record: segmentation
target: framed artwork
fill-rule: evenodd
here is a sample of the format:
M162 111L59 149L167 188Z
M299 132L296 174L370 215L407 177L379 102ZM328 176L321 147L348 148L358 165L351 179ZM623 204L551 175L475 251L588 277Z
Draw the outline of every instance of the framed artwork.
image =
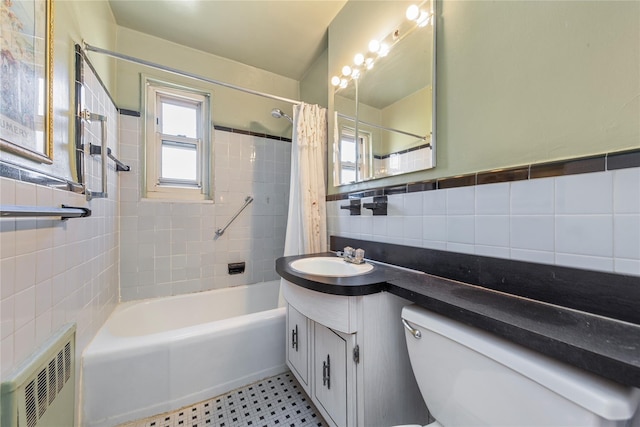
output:
M1 0L0 5L0 46L1 50L0 99L0 149L43 163L52 163L53 159L53 18L52 0Z

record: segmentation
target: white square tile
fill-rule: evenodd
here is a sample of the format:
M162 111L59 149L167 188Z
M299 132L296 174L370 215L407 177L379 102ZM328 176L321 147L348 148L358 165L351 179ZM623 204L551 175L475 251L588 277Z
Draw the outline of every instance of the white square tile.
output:
M437 216L426 216L422 217L423 221L422 232L423 230L422 238L425 240L446 242L447 238L447 217L444 215Z
M556 253L572 254L579 255L588 255L600 257L613 257L613 219L611 215L557 215L555 218L555 249Z
M518 181L511 183L511 215L518 215L553 214L555 201L555 182L554 178L545 178L541 179L537 179Z
M405 194L394 194L394 195L388 195L387 216L405 216L404 198Z
M14 300L13 295L0 301L0 340L3 340L14 333L15 316L14 305Z
M511 229L510 236L510 246L514 249L524 249L542 251L554 251L555 227L555 218L551 215L542 215L526 216L522 216L512 216L510 219L510 225Z
M0 203L8 205L12 205L16 204L15 198L16 194L16 190L15 186L16 180L12 179L0 177Z
M14 314L15 322L14 329L18 330L31 321L35 320L35 309L36 305L35 296L35 287L31 287L23 291L16 293L14 297Z
M505 215L477 215L475 218L475 245L496 246L503 247L508 249L509 245L509 237L510 233L509 226L509 216Z
M375 216L372 218L373 224L373 235L376 236L387 236L387 229L388 217L384 216Z
M404 195L404 215L409 216L418 216L422 215L423 207L423 196L424 192L416 192L412 193L408 193Z
M51 279L43 281L37 284L35 288L35 315L39 316L48 310L52 308L52 283Z
M418 216L411 216L403 218L404 226L403 237L406 239L416 239L421 240L423 235L422 226L423 228L423 218Z
M564 266L588 270L610 272L614 272L613 258L580 255L560 253L556 253L556 264Z
M13 295L15 291L15 279L16 275L15 268L15 257L5 258L0 261L0 301Z
M446 215L447 190L433 190L423 192L423 215Z
M631 168L627 169L617 170L613 172L613 200L615 213L640 213L640 168Z
M511 259L522 261L537 263L547 264L551 265L555 264L555 253L553 252L522 249L516 249L512 248L510 252L511 254Z
M619 274L624 274L631 275L640 276L640 260L632 260L628 259L614 258L614 271Z
M16 181L15 186L15 205L36 206L37 204L36 185L34 184L20 181Z
M509 259L510 257L510 251L508 247L485 246L476 244L474 253L477 255L492 257L498 258Z
M404 217L387 217L387 231L386 235L389 237L398 238L402 239L404 235Z
M35 285L36 269L36 256L35 252L30 254L15 257L15 292L17 293Z
M439 241L423 240L422 245L422 247L430 249L439 250L443 250L441 251L447 250L447 243L443 241Z
M474 254L475 252L475 246L471 244L454 243L448 242L447 242L446 246L446 250L449 251L459 253Z
M640 214L632 214L628 215L614 215L614 257L619 258L640 259Z
M563 176L555 178L555 214L603 214L612 213L613 209L613 174L610 172L594 173Z
M36 252L36 269L35 282L39 283L45 280L51 279L53 275L53 249L47 249Z
M476 215L508 215L510 209L509 205L510 197L510 183L502 183L482 185L476 186L476 206L475 211Z
M3 377L11 371L15 364L14 359L14 335L12 334L5 338L0 341L0 359L3 363L0 363L0 376Z
M447 243L461 243L474 245L475 241L475 217L472 215L449 215L447 218Z
M475 210L475 186L469 186L467 187L454 188L445 190L447 194L446 197L446 211L447 215L459 215L474 214Z

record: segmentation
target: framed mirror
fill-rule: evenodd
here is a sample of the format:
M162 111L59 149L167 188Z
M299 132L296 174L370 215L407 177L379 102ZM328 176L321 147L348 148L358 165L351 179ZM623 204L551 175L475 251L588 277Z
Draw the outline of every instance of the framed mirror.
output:
M334 128L334 185L338 186L433 168L435 164L435 3L429 0L421 3L395 2L399 16L386 16L388 20L396 20L386 35L369 43L379 46L368 46L368 51L360 57L354 56L354 63L343 67L339 76L334 76L331 82L334 86L333 103L337 116ZM371 22L363 8L362 13L351 11L351 16L362 16L365 21ZM368 2L354 2L356 7L368 8ZM358 23L352 23L357 29Z

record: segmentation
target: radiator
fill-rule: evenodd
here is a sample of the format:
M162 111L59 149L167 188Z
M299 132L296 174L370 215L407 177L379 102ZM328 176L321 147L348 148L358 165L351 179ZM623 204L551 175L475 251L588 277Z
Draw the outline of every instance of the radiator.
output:
M65 326L54 334L33 354L13 371L3 381L0 387L0 426L5 427L74 427L75 371L75 340L76 324L70 324Z

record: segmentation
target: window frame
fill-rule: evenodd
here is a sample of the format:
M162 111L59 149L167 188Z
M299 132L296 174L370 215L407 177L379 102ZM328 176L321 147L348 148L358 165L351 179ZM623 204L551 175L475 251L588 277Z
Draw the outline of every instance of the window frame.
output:
M148 77L142 75L144 88L145 134L144 138L145 162L145 197L151 199L204 201L212 199L211 188L211 177L213 173L212 159L213 155L211 109L211 92L193 87L187 87ZM195 146L196 153L196 180L185 180L162 177L162 151L164 144L187 145ZM179 135L163 134L162 102L196 108L196 138Z
M343 153L343 143L346 140L355 144L355 163L348 162L344 162L338 157L340 185L351 184L370 179L372 175L370 171L371 165L371 152L370 148L372 144L372 134L369 132L358 130L358 137L356 140L356 129L348 126L342 126L340 130L340 136L339 140L340 148L340 153ZM354 171L356 180L348 182L344 180L343 170Z

